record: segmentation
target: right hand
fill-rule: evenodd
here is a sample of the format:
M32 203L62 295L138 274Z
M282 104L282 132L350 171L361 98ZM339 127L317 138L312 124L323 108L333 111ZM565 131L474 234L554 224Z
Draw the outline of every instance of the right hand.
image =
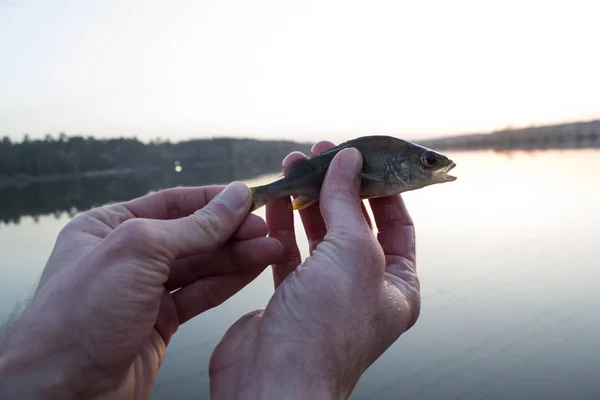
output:
M414 325L420 312L419 282L416 274L414 226L399 195L370 201L379 232L376 238L359 197L361 155L356 149L347 149L336 155L329 168L323 185L319 203L299 212L310 244L310 256L303 264L294 234L294 221L289 198L274 201L267 206L267 222L270 235L282 243L286 261L273 266L276 291L266 308L246 315L231 327L213 353L210 364L211 390L214 398L345 398L349 396L361 375L400 335ZM319 153L334 145L320 141L313 148L313 153ZM293 152L284 162L284 168L296 157L303 156Z

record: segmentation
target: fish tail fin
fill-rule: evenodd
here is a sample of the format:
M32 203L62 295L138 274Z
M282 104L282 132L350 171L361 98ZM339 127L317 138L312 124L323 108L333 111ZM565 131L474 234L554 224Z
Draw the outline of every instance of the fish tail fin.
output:
M280 179L265 185L256 186L250 188L252 199L250 213L264 206L273 199L292 195L297 193L298 180L305 176L313 173L311 166L306 158L300 158L288 166L284 172L280 175ZM301 204L296 204L297 208ZM307 205L303 205L305 208Z
M252 200L250 212L252 212L266 205L271 199L271 194L272 192L271 187L271 183L266 185L256 186L250 188Z

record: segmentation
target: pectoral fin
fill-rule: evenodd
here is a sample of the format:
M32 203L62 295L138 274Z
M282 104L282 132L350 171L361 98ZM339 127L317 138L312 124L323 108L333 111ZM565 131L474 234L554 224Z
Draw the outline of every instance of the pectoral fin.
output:
M318 197L316 198L301 196L300 196L293 200L292 205L292 210L300 210L308 207L312 205L318 201Z

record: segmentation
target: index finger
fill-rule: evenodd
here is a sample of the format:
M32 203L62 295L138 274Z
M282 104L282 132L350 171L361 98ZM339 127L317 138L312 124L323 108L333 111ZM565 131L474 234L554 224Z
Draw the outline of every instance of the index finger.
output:
M414 224L401 195L370 199L370 204L378 231L378 239L386 255L401 256L414 264L416 257Z
M319 243L322 241L327 231L325 223L323 219L319 205L319 200L316 203L304 209L299 210L299 214L301 218L307 238L309 242L309 249L311 254ZM329 141L319 141L314 144L311 150L311 158L334 147L336 145ZM302 154L292 153L284 159L283 164L284 170L291 164L298 159L305 156ZM363 202L361 201L361 208L369 227L373 227L370 218Z
M192 187L180 187L163 190L125 202L122 205L132 212L137 218L164 219L175 219L190 215L207 204L220 192L226 187L223 185L212 185L214 186Z
M173 220L189 216L205 206L222 191L226 187L223 185L210 185L212 186L192 187L180 187L163 190L122 203L121 205L131 212L137 218L143 218L163 220ZM257 215L250 213L234 235L234 238L243 240L266 235L267 229L265 221Z

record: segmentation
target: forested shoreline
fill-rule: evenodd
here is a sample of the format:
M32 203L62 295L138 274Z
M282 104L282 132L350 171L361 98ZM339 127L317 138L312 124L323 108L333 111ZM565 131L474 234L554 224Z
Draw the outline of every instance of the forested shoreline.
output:
M93 137L71 136L62 133L55 137L48 135L43 139L32 140L26 134L22 142L13 142L6 136L0 139L0 188L28 185L35 182L48 182L88 177L119 176L160 173L178 168L184 171L203 169L202 173L216 169L229 171L228 176L243 174L257 175L261 173L280 169L281 161L289 152L298 150L306 153L310 151L310 144L290 141L275 141L235 138L198 139L176 142L159 139L146 143L134 138L97 139ZM419 144L439 150L489 150L504 151L514 149L527 150L569 148L600 148L600 120L515 129L506 129L490 133L462 135L420 140Z
M172 170L177 167L183 170L205 168L223 168L258 173L280 168L282 159L290 152L297 150L305 152L310 150L310 144L287 141L272 141L249 139L223 138L189 140L175 143L158 140L147 143L131 138L97 139L93 137L71 136L60 134L57 138L47 134L45 139L30 140L27 136L20 142L14 142L5 136L0 143L0 187L77 177L135 174L142 174Z

